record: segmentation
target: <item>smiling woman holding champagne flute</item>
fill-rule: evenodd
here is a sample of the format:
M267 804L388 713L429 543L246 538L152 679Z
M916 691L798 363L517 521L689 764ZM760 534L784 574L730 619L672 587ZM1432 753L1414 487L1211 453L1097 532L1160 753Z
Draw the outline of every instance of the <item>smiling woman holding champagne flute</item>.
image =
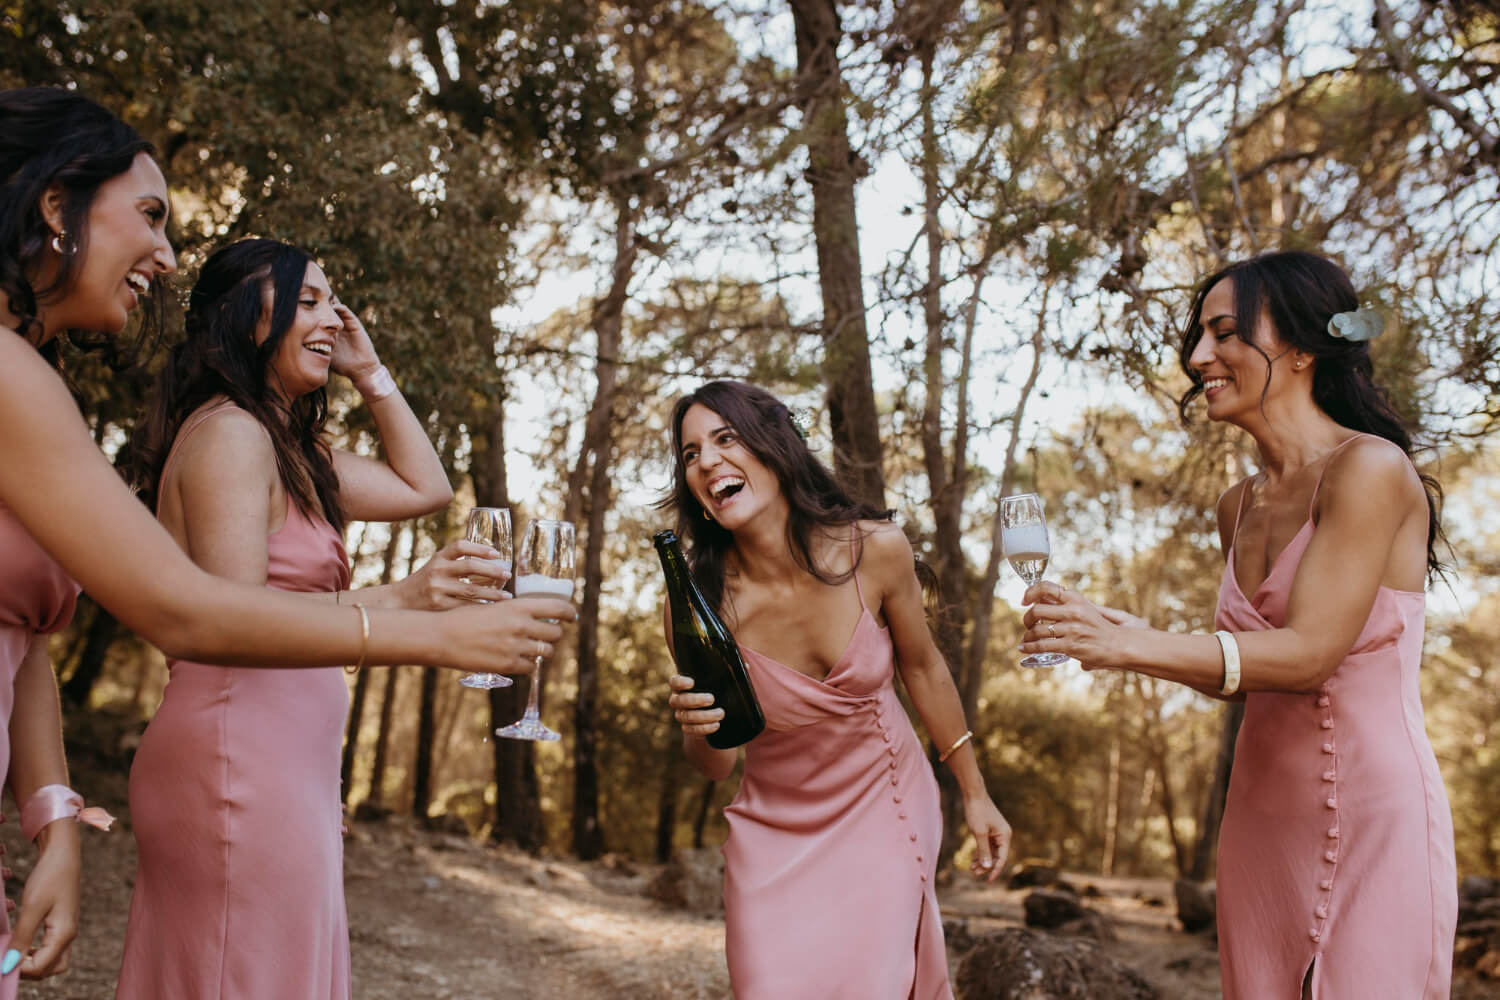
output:
M1438 486L1412 466L1410 435L1372 376L1368 341L1382 331L1384 319L1360 304L1348 276L1333 261L1308 253L1283 251L1231 265L1203 282L1192 305L1179 356L1192 384L1181 405L1204 395L1209 418L1235 424L1253 437L1263 470L1229 488L1218 502L1218 525L1225 562L1213 635L1168 634L1046 582L1028 589L1024 651L1066 653L1090 669L1132 670L1246 702L1219 842L1218 927L1225 1000L1302 996L1311 1000L1377 997L1436 1000L1448 997L1457 904L1453 830L1443 784L1424 729L1419 684L1427 577L1439 570Z
M342 603L441 608L502 599L508 554L468 540L452 544L401 583L349 592L350 570L340 534L345 519L401 520L432 512L452 498L438 457L354 313L336 299L321 269L304 250L281 242L250 238L222 248L207 260L190 296L185 339L168 357L138 450L142 495L192 559L216 574L299 593L332 609ZM170 681L131 766L130 803L139 860L117 996L121 1000L193 997L252 1000L344 1000L350 993L349 943L342 880L340 757L348 697L341 668L268 669L169 659ZM386 460L379 461L329 447L322 435L330 371L350 378L371 410ZM536 656L549 647L538 637Z
M664 505L676 513L693 579L706 607L730 626L764 717L764 730L746 743L740 792L725 813L731 830L724 848L727 959L733 990L739 1000L848 996L869 1000L952 997L934 883L942 830L937 785L918 738L892 685L896 672L962 791L966 822L977 841L972 871L993 880L1006 860L1011 830L984 787L956 688L928 630L911 547L887 513L855 502L810 452L786 407L763 389L735 382L711 382L678 401L673 412L674 488ZM686 676L673 676L669 704L683 730L685 755L704 776L720 780L732 772L741 751L711 745L725 713ZM676 563L675 538L657 536L670 575ZM671 609L666 612L668 643L674 642Z

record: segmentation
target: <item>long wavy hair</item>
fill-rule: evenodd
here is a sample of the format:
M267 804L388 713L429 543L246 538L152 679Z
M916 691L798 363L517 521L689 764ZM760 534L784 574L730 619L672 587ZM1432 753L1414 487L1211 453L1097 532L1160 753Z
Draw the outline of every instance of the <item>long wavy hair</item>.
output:
M130 169L139 153L155 154L153 147L132 128L102 106L73 92L57 88L37 87L0 91L0 296L17 319L17 333L35 344L52 365L59 364L57 339L42 345L38 303L67 294L89 246L88 214L102 184ZM58 185L63 192L63 223L66 234L55 278L43 287L34 286L54 235L40 210L44 193ZM116 350L115 331L67 331L69 341L82 350L104 349L113 365L126 353ZM154 341L162 326L163 283L155 277L153 292L143 304L142 342Z
M345 522L331 452L323 436L327 415L327 393L322 387L287 403L272 387L272 361L295 316L311 255L296 246L269 239L244 239L220 249L206 261L189 297L185 339L171 350L158 378L153 402L133 441L133 478L144 502L156 508L166 457L186 417L210 400L221 395L254 416L268 432L274 447L281 482L304 514L323 517L340 532ZM264 292L268 285L272 293L268 337L258 345L254 339L264 312Z
M734 381L714 381L677 400L670 418L674 468L673 487L657 508L677 512L677 533L686 543L686 554L696 582L712 606L722 609L727 556L733 544L733 534L711 519L687 486L682 450L682 424L687 410L700 403L724 419L748 450L774 473L790 508L786 529L787 544L797 565L824 582L835 586L851 578L857 564L844 574L831 574L816 563L811 551L814 530L866 520L891 520L893 512L855 501L834 475L811 452L787 407L767 390L748 384Z
M1266 314L1279 337L1292 348L1313 356L1313 400L1339 425L1392 441L1410 458L1413 450L1410 432L1383 388L1373 380L1373 366L1368 343L1343 339L1328 333L1328 323L1335 314L1358 309L1359 301L1351 279L1339 265L1319 255L1303 251L1281 251L1262 255L1229 265L1205 278L1195 292L1179 348L1179 362L1192 383L1179 400L1179 412L1186 421L1190 404L1203 390L1202 380L1188 362L1203 335L1202 312L1206 296L1222 279L1231 281L1235 298L1235 335L1265 358L1269 380L1272 360L1252 339L1260 317ZM1445 541L1440 516L1443 491L1435 477L1419 473L1428 501L1427 563L1429 578L1442 574L1443 564L1437 554L1439 543Z

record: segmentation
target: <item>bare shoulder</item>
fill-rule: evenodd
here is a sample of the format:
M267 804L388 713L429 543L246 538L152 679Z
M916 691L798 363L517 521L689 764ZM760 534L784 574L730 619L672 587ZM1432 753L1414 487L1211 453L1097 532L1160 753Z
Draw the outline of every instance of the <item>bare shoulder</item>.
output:
M863 520L857 523L857 529L862 542L860 570L868 575L881 575L895 571L907 572L911 570L914 553L909 541L900 527L890 521Z
M1255 476L1247 476L1229 487L1221 494L1216 504L1216 514L1221 528L1226 528L1232 524L1236 513L1239 509L1246 492Z
M196 426L186 438L181 440L178 467L184 477L210 476L229 479L242 484L249 479L258 479L276 475L276 459L274 447L266 429L253 415L238 407L225 407L213 413ZM202 409L188 418L191 422Z
M1371 435L1362 435L1345 446L1330 460L1323 474L1323 484L1319 494L1319 508L1332 501L1341 506L1352 501L1362 508L1367 506L1390 507L1393 500L1426 506L1426 495L1420 477L1409 457L1393 442Z

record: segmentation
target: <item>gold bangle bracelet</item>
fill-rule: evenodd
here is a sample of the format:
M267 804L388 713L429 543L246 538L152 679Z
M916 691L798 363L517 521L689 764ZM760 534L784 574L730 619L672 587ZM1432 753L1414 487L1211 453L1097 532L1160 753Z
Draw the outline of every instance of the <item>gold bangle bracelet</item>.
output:
M356 674L364 667L370 634L370 626L367 612L363 604L357 602L352 606L359 612L361 624L361 642L358 663L351 669L346 667L347 673Z
M939 755L939 762L944 762L961 747L972 739L974 735L973 730L966 730L966 732L960 737L946 750Z

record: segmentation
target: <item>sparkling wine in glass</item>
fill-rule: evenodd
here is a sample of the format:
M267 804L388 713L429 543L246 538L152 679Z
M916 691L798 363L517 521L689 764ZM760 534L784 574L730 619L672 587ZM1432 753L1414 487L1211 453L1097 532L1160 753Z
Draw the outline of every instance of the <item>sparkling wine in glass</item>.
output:
M516 598L539 597L571 598L574 584L575 535L573 523L567 521L534 519L528 525L519 550L514 581ZM543 725L539 716L539 697L542 657L536 657L536 670L531 676L527 705L522 720L495 731L498 736L520 740L553 741L560 739L560 734Z
M1002 498L1001 502L1002 543L1006 556L1012 567L1029 587L1041 581L1049 560L1050 547L1041 498L1035 492ZM1032 668L1050 666L1066 662L1070 657L1058 652L1044 652L1028 655L1020 660L1020 665Z
M512 563L513 543L511 516L508 508L475 507L470 512L466 529L466 540L488 545L500 553L500 559L509 571ZM509 687L514 683L510 677L494 673L471 673L461 677L458 682L470 688L486 689ZM462 577L464 583L473 582L469 577Z

